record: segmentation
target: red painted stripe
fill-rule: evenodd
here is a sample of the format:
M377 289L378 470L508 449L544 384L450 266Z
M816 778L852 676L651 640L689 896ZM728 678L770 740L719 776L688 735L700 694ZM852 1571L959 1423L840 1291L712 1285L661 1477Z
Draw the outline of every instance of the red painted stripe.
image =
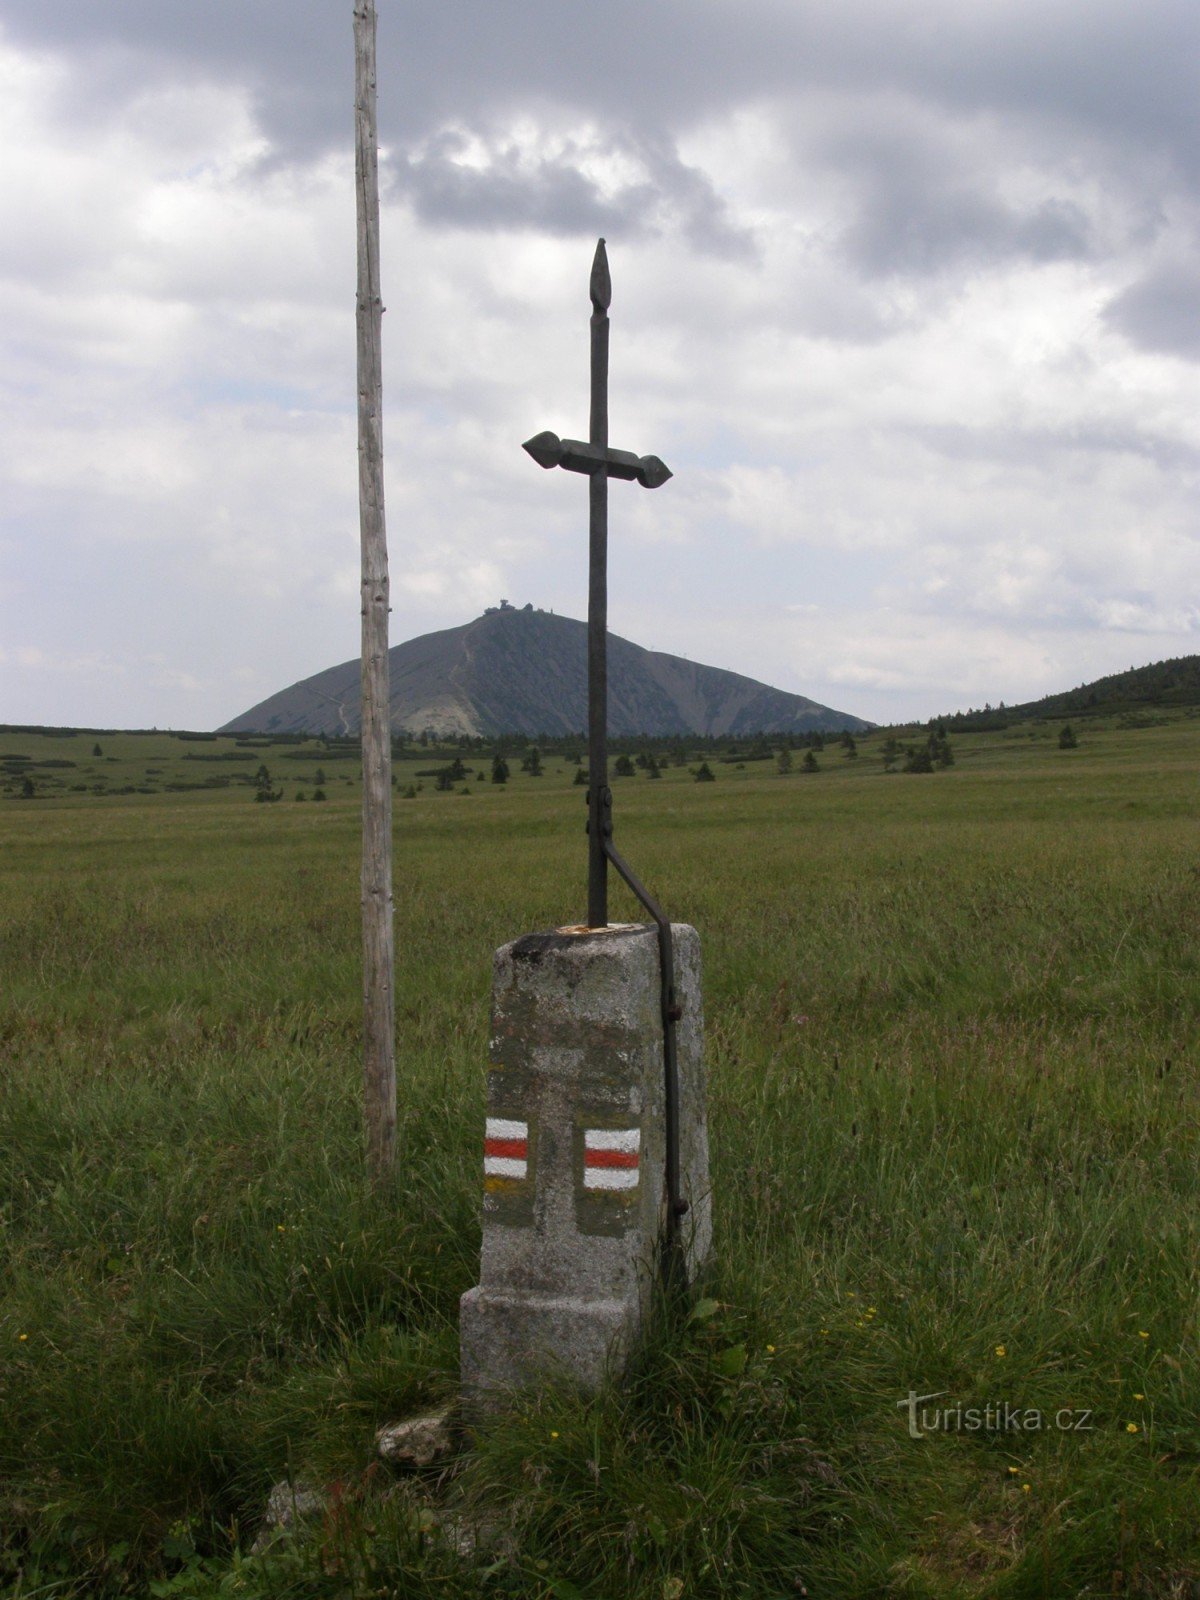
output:
M485 1156L513 1158L522 1160L527 1159L527 1140L523 1139L485 1138L484 1147Z
M637 1169L639 1162L638 1152L625 1152L616 1150L587 1148L585 1152L585 1166L595 1168L608 1168Z

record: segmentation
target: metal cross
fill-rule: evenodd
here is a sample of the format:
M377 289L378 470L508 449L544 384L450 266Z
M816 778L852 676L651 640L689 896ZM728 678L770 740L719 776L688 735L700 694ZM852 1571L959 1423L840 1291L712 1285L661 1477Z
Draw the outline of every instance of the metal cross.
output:
M590 434L588 442L562 438L547 430L526 441L523 447L544 469L557 466L590 476L588 646L588 703L589 821L588 926L607 927L607 872L612 826L607 764L607 529L608 478L613 477L656 489L673 475L657 455L640 456L608 446L608 376L610 277L603 237L597 244L590 277L591 383Z

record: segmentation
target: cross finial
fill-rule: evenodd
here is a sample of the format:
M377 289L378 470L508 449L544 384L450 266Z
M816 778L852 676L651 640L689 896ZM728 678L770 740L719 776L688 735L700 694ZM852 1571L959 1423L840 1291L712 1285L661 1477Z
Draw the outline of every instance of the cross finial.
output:
M597 313L606 313L611 303L611 281L604 238L599 238L592 265L590 283L590 296L592 305Z

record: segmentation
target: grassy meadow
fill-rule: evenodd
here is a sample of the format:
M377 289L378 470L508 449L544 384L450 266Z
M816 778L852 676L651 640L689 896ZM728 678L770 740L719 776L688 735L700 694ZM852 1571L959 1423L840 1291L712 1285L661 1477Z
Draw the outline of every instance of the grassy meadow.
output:
M1200 1097L1198 1093L1200 717L1077 721L1078 749L1058 749L1059 723L953 735L954 766L927 775L884 771L881 733L860 740L855 760L828 744L814 773L709 759L718 781L697 784L686 766L614 781L617 843L666 907L702 934L718 1265L697 1307L668 1311L626 1384L590 1403L557 1391L536 1396L431 1480L398 1480L371 1460L376 1427L456 1391L458 1295L477 1280L482 1124L492 949L520 933L580 919L586 872L583 799L566 758L496 787L475 754L465 784L436 793L429 754L396 765L396 919L400 1164L391 1189L372 1194L361 1162L357 765L310 744L256 749L159 733L0 736L0 1595L517 1596L537 1600L680 1600L684 1597L1200 1596ZM327 1486L330 1508L301 1538L260 1558L248 1554L270 1484L286 1478ZM251 778L263 761L282 799L256 805ZM639 919L616 887L613 919Z

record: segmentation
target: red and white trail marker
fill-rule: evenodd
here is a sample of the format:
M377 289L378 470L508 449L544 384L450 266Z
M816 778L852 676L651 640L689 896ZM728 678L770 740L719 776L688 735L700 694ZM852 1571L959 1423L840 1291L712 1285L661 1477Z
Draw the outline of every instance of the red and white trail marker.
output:
M486 1123L484 1150L484 1176L525 1180L528 1169L528 1125L526 1121L488 1117Z
M624 1129L586 1129L584 1139L584 1185L585 1189L624 1190L635 1189L638 1183L641 1135L640 1127Z

